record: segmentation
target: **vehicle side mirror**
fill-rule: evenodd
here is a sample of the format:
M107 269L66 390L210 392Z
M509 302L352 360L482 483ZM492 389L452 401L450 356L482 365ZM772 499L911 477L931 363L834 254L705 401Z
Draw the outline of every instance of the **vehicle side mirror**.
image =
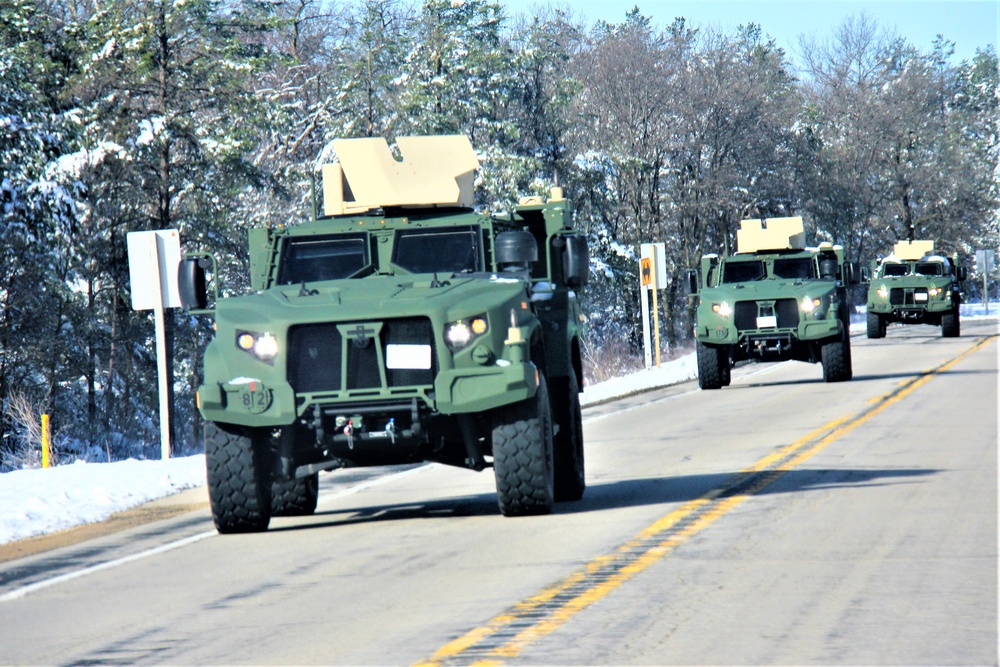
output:
M820 260L819 264L820 276L824 279L835 279L838 277L839 269L837 258L826 258Z
M207 309L208 300L207 291L207 270L210 266L214 271L214 259L209 256L198 254L185 256L180 262L178 268L178 292L183 309L187 311L202 311Z
M587 284L589 276L589 251L587 237L579 235L569 235L564 237L566 245L563 255L563 273L565 284L571 288L578 288L583 287Z
M868 267L860 266L861 282L864 283L869 283L871 279L871 275L870 271Z
M688 293L692 295L697 294L699 290L698 273L696 269L688 269L685 274L686 284Z
M859 263L857 262L844 262L844 272L843 281L845 285L856 285L860 283L864 280L864 275Z
M956 266L956 277L958 281L963 281L967 279L967 267L963 266Z

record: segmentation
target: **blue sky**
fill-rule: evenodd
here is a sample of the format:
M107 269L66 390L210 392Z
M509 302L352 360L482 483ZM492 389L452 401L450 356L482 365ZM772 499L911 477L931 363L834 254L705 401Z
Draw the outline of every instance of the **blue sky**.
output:
M796 0L774 1L739 0L686 0L680 1L644 0L497 0L507 8L508 15L531 14L534 7L553 4L571 8L575 14L591 23L599 19L614 23L622 22L627 11L637 4L642 14L650 16L657 25L666 26L677 16L683 16L692 27L717 26L727 30L749 22L757 23L790 55L796 55L800 35L824 41L832 35L833 28L841 24L846 17L864 12L876 20L883 28L897 32L922 51L930 51L934 38L939 33L956 45L953 64L974 57L976 48L997 44L1000 27L1000 0L879 0L857 1L835 0Z

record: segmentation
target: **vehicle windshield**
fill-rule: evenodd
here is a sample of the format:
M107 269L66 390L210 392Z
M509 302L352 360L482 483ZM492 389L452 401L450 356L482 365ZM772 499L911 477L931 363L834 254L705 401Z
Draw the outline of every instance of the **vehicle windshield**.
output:
M937 262L922 262L916 264L915 271L917 275L934 276L944 275L944 268L943 263Z
M883 266L883 276L904 276L908 274L908 266L905 264L887 264Z
M754 281L763 279L766 275L764 263L761 259L756 261L736 261L726 262L723 267L722 283L737 283Z
M773 267L773 276L777 278L786 279L811 279L816 278L816 272L815 265L811 258L807 257L800 257L798 258L787 258L774 260Z
M350 278L365 269L370 264L368 235L364 233L317 237L289 237L286 241L283 250L278 280L278 284L282 285Z
M392 263L402 269L411 273L457 273L481 271L481 255L479 247L479 229L475 226L403 230L397 232L394 244Z

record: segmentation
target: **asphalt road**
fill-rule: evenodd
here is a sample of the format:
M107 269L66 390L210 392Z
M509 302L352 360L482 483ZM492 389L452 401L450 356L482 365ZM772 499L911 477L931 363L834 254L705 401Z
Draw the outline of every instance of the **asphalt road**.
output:
M559 505L551 516L505 519L497 512L492 475L438 466L342 471L322 476L320 507L314 517L274 519L267 534L221 537L214 533L201 489L162 502L191 505L178 515L0 564L0 664L104 664L497 664L994 665L998 663L997 558L998 331L996 322L963 322L963 337L947 340L929 326L892 327L886 340L853 339L854 381L826 385L819 366L794 362L737 367L730 388L699 392L696 382L584 409L588 488L583 501Z

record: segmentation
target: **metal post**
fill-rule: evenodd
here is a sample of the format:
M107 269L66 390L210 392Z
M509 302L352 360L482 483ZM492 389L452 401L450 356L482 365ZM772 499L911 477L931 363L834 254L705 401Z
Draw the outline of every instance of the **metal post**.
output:
M658 299L657 295L658 289L657 279L658 261L656 249L654 244L651 249L652 268L651 277L652 303L653 311L655 356L657 369L661 367L660 339L660 335L658 305Z
M161 452L161 459L165 460L170 458L170 434L166 355L165 326L162 286L162 277L159 272L160 264L160 246L159 239L155 239L153 245L154 250L152 262L156 276L156 283L157 287L154 291L154 314L158 375Z
M49 414L41 414L41 440L42 468L46 468L50 467L51 458L50 453L50 418Z

